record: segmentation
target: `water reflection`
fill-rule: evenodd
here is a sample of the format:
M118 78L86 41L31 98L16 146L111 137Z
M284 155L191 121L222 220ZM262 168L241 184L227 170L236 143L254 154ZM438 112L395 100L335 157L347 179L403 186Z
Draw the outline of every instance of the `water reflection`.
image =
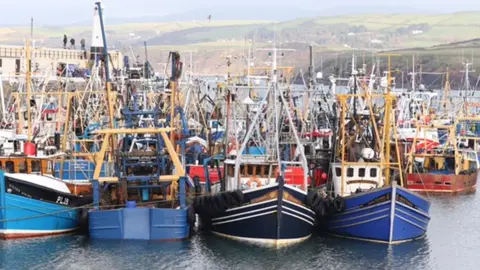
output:
M478 269L476 264L480 250L480 234L477 230L480 226L480 201L475 194L460 196L430 196L432 218L426 238L420 240L392 246L346 239L325 235L314 236L302 243L291 247L277 250L250 245L208 234L201 233L184 242L106 241L93 240L80 236L53 237L24 240L0 241L1 248L0 257L0 269L129 269L286 269L442 269Z

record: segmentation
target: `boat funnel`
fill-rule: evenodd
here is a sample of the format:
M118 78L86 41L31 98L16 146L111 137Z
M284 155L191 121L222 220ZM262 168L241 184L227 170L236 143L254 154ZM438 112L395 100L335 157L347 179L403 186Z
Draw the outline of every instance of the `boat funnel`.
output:
M91 47L90 51L91 53L90 60L94 60L99 59L99 57L103 54L104 50L104 46L101 27L100 17L98 7L95 3L94 10L93 18L92 33ZM102 14L104 22L105 24L104 8L103 3L100 2L102 1L96 1L99 2L102 9Z

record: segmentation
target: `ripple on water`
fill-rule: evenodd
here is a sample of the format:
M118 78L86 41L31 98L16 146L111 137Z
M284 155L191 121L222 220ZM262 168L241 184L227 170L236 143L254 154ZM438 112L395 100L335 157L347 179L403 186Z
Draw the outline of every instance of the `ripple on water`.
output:
M189 241L168 243L136 241L105 241L91 240L82 236L72 236L6 241L1 241L0 269L36 269L40 270L67 269L186 269L338 269L461 269L477 269L477 259L480 252L480 213L476 210L480 208L480 201L475 194L461 196L429 197L432 203L431 212L432 219L427 237L423 239L399 245L391 246L337 238L325 235L314 236L303 243L278 250L254 246L206 234L195 235Z

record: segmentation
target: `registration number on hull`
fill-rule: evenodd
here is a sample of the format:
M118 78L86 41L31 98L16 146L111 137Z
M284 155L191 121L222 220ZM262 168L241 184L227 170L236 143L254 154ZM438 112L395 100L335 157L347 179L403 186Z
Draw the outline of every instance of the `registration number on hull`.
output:
M65 197L61 196L58 196L56 202L58 204L64 205L68 205L69 201L69 199Z

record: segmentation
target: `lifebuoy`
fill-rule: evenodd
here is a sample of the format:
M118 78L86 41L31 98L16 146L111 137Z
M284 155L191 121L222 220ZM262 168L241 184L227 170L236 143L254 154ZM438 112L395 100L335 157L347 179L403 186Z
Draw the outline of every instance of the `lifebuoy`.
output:
M256 183L256 187L261 187L262 185L262 184L258 177L255 176L251 178L246 182L248 183L246 183L249 188L253 188L254 187L253 184Z

